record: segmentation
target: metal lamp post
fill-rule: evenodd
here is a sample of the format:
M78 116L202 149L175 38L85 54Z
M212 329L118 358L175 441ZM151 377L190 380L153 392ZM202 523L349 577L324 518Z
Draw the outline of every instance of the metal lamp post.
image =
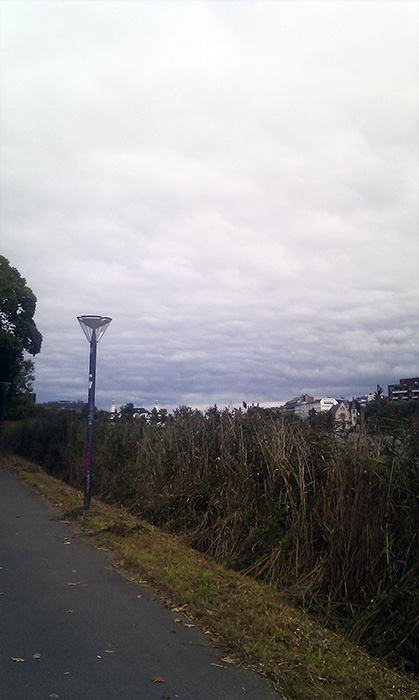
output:
M86 315L77 317L82 328L90 345L89 377L88 392L87 434L86 447L85 472L84 507L89 509L91 497L91 477L92 469L91 465L92 457L95 390L96 362L97 344L104 334L112 319L108 317L89 315Z

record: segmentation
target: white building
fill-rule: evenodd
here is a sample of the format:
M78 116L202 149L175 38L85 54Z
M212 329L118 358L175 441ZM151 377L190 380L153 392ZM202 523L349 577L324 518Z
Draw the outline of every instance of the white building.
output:
M296 404L295 409L295 414L304 420L307 420L309 416L311 409L318 413L328 412L334 405L339 404L337 400L331 397L323 397L325 398L317 399L312 401L306 402L300 402Z
M366 406L370 401L374 400L374 393L370 393L360 396L355 399L361 406Z

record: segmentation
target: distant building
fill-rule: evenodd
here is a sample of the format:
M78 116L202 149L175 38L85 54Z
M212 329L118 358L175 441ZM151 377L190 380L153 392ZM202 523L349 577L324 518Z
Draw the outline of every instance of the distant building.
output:
M368 394L360 396L355 399L361 407L362 406L366 406L369 402L374 400L374 393L368 393Z
M284 412L291 412L296 413L296 406L302 403L306 402L310 402L315 399L311 396L306 394L302 394L301 396L293 398L285 403L280 409Z
M389 385L388 388L388 394L390 401L405 400L413 399L418 401L419 397L419 377L414 377L416 378L400 379L399 384Z
M150 418L151 412L147 409L143 407L138 407L133 409L133 418L144 418L148 421Z
M43 404L46 408L64 411L79 411L83 410L83 409L86 404L82 401L71 401L63 400L61 401L50 401Z
M360 408L355 399L350 402L345 400L335 404L330 410L330 412L334 419L336 426L343 430L347 430L351 428L355 428L359 424L360 414Z
M115 403L113 400L110 413L111 420L116 420L122 417L127 418L133 418L137 419L141 418L145 418L146 421L149 422L151 414L149 410L143 407L136 407L132 404L128 404L122 407L120 411L117 410Z
M330 397L326 397L324 398L307 401L303 401L297 404L295 408L295 413L300 416L303 420L307 420L310 414L310 412L314 410L317 414L318 413L328 412L332 407L338 403L337 399Z

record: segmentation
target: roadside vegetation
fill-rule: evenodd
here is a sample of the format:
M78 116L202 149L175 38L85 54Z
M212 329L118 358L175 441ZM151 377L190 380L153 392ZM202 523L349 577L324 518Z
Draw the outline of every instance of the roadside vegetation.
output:
M37 328L33 318L35 313L37 298L17 269L11 266L9 262L4 256L0 255L0 413L2 414L5 396L7 392L6 415L10 418L16 418L34 415L36 410L34 404L30 399L34 377L34 364L32 360L28 359L27 354L34 356L41 351L42 336Z
M395 675L357 650L357 644L401 672L419 673L419 565L418 561L419 415L416 405L393 408L378 400L368 407L362 431L337 437L326 420L306 423L256 410L228 412L212 408L205 414L181 406L161 425L128 419L112 422L98 415L95 425L93 477L95 495L107 504L99 520L101 537L117 539L123 561L159 586L207 624L240 661L257 665L293 699L419 698L419 686L407 676ZM86 421L78 414L45 412L33 418L5 424L4 448L37 464L67 485L53 488L82 488ZM109 523L123 511L128 522L142 522L141 528L120 534ZM151 553L147 564L145 537L153 537L163 549L169 547L164 558ZM87 528L94 531L93 514L77 511L80 503L71 489L72 507ZM229 604L239 619L232 621L225 611ZM30 478L39 485L45 477L38 471ZM347 680L336 675L333 658Z

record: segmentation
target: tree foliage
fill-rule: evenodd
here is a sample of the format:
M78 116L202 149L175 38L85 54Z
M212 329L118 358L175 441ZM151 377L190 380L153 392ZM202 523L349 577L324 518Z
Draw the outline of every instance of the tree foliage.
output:
M125 404L120 407L120 414L119 414L122 419L132 419L134 414L134 404L131 402Z
M419 401L412 399L408 400L390 401L381 398L368 403L365 409L365 421L370 432L386 432L395 435L405 430L406 424L410 421L416 421L419 428Z
M25 358L24 352L34 356L40 352L42 340L42 336L33 319L36 307L36 297L16 268L12 268L6 257L0 256L0 381L12 383L11 394L23 394L30 391L34 375L34 366L32 361Z

